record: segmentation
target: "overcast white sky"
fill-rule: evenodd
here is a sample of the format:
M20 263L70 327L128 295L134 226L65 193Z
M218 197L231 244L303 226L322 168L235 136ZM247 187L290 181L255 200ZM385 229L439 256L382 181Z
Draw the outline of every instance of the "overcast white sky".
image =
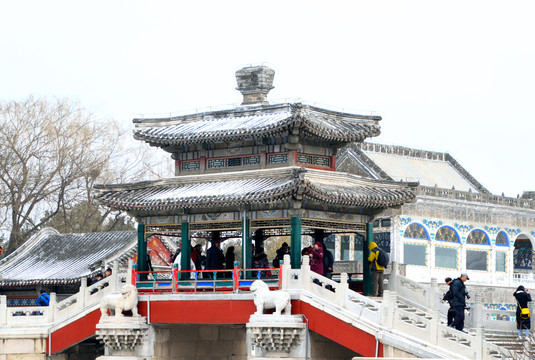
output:
M31 95L72 98L103 118L115 118L126 124L141 114L162 116L191 109L239 103L242 97L235 89L234 71L245 65L264 62L276 71L275 88L268 97L272 101L297 98L359 113L382 115L382 134L373 141L438 151L447 151L492 193L515 196L525 190L535 190L535 166L533 146L535 135L535 1L304 1L49 1L0 1L0 99L4 101L21 99Z

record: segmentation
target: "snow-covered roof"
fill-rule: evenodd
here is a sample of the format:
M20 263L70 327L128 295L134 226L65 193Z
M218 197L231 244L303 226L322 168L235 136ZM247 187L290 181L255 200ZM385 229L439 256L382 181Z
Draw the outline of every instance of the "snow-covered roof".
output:
M317 139L328 142L344 142L361 141L368 137L379 135L380 131L379 121L382 117L340 113L298 103L290 104L269 105L250 107L241 107L229 110L206 112L197 114L157 119L134 119L134 138L141 140L156 146L165 146L212 142L241 140L254 137L263 137L279 134L286 136L290 133L302 137Z
M269 203L279 206L281 202L294 199L302 199L304 203L320 203L362 208L379 208L399 205L414 200L414 184L370 180L351 174L295 167L256 170L226 173L183 176L154 181L127 184L95 186L97 200L106 206L127 211L133 214L168 214L181 209L235 207L246 205L252 207L258 206L263 207Z
M76 283L82 278L90 276L101 269L93 269L92 266L103 262L124 261L136 251L137 237L137 231L106 232L79 234L59 234L55 229L45 228L36 234L18 249L0 262L0 286L15 286L41 284L61 284Z
M358 166L360 174L369 176L376 179L385 179L399 181L417 182L423 186L434 187L488 194L488 190L474 178L449 154L408 148L399 146L386 145L370 143L362 143L360 144L353 144L342 150L339 159L339 164L349 159Z

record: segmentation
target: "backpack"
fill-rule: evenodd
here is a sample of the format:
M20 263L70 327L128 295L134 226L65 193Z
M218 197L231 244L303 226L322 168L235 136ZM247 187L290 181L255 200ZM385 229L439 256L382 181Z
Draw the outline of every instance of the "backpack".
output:
M379 248L376 249L378 249L377 254L377 264L385 268L388 266L389 262L389 255L383 249Z

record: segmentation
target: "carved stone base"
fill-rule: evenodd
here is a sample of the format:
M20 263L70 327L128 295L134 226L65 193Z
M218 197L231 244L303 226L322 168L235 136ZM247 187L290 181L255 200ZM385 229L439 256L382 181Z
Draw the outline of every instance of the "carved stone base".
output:
M146 323L146 318L141 316L133 317L128 317L108 316L106 317L102 317L100 321L96 326L97 339L101 340L109 351L120 356L131 356L135 355L135 351L143 342L148 330L148 326Z
M252 356L259 357L298 358L305 356L306 348L306 325L303 321L302 317L298 315L282 315L278 316L274 315L252 315L247 324L247 335L249 339L252 350Z

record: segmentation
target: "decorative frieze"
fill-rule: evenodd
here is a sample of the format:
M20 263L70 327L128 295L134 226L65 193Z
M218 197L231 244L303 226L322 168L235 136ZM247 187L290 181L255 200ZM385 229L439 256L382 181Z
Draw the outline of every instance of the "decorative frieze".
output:
M291 352L302 352L306 346L305 342L306 332L306 325L303 321L302 317L298 315L283 316L269 315L252 315L249 320L249 323L246 325L254 356L277 357L288 357Z

